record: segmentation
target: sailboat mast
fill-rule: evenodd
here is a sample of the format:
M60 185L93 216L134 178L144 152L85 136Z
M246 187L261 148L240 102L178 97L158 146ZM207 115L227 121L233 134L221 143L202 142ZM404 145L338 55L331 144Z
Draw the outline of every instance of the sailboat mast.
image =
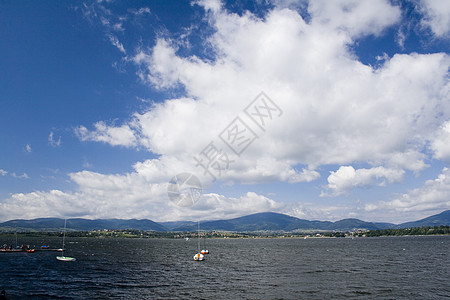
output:
M197 261L203 261L204 259L204 257L202 251L200 251L200 221L198 221L197 236L198 251L194 256L194 260Z
M198 234L197 232L198 236L198 252L200 252L200 237L199 224L199 220L198 223Z
M64 227L63 236L63 243L62 252L62 256L64 256L63 253L64 255L65 241L65 237L66 227L66 223L67 219L65 219Z

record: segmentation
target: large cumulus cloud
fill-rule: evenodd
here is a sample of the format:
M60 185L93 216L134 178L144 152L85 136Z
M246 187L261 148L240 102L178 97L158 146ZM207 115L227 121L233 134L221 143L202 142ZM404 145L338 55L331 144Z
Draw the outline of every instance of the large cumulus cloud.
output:
M207 20L214 32L202 42L210 52L209 59L198 55L181 55L180 41L161 36L151 48L138 48L133 56L128 56L127 61L135 65L140 79L154 88L164 90L182 87L185 96L155 103L145 111L137 112L122 124L110 126L100 120L89 130L89 124L82 124L75 130L81 141L99 141L115 146L133 147L150 151L159 158L136 163L134 172L126 174L101 174L85 171L71 174L71 179L80 186L78 192L61 195L62 199L76 199L80 208L87 206L83 202L92 201L103 210L86 212L88 216L119 215L125 211L131 216L165 216L184 218L164 197L164 183L177 173L186 172L197 174L205 185L212 182L193 159L213 141L220 150L227 151L231 162L218 179L227 183L310 182L320 178L320 168L324 166L338 166L328 177L328 185L321 195L335 196L347 193L354 188L382 185L401 181L406 171L417 173L426 168L428 158L448 159L448 123L450 119L450 86L448 74L450 59L446 53L419 54L415 53L385 56L376 67L362 63L352 49L360 37L381 36L388 29L402 21L401 9L387 1L312 1L307 5L306 18L282 0L261 19L249 12L240 15L227 11L219 1L195 2L204 7ZM205 204L203 215L230 216L247 212L245 208L249 200L260 203L259 210L280 208L280 204L256 194L250 193L238 198L228 198L218 195L209 195L205 203L221 205L242 201L244 205L227 205L227 209ZM218 136L235 117L241 117L255 132L257 139L239 156L234 155ZM279 117L272 120L265 130L260 130L242 111L263 90L283 112ZM447 34L439 24L447 22L428 1L423 1L424 22L438 37ZM39 194L22 195L20 199L39 198ZM190 210L183 213L199 217L198 211ZM369 166L362 169L352 167L357 163ZM408 196L421 197L418 191Z

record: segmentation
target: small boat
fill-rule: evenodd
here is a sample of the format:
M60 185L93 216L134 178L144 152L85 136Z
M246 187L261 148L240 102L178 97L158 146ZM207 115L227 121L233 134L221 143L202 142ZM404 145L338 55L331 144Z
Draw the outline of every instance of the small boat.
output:
M57 258L56 256L57 260L62 261L76 261L76 258L72 257L62 256L57 256Z
M200 253L196 253L198 254L195 254L193 258L195 262L196 261L203 261L204 259L204 255Z
M61 256L57 256L56 259L60 261L75 261L76 259L76 258L64 256L65 238L66 226L66 222L67 220L65 219L64 227L63 238L63 245L61 251Z
M200 251L200 253L204 255L209 254L209 250L206 249L205 245L206 235L203 239L203 250Z

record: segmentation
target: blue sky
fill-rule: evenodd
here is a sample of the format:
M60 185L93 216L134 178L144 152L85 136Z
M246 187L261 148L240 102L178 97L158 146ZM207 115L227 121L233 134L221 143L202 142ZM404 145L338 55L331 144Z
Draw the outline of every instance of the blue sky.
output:
M373 221L401 222L421 218L450 208L450 93L449 72L450 6L448 1L274 1L265 2L239 1L132 1L1 1L0 7L0 220L42 217L145 218L160 221L230 218L263 211L276 211L307 219L335 220L350 217ZM168 181L183 171L195 175L202 182L203 196L191 207L179 207L167 197ZM229 133L236 117L251 130L256 138L237 156L220 133ZM261 102L260 92L274 109L262 128L244 111ZM206 149L215 150L220 159L206 173L193 157L206 159Z

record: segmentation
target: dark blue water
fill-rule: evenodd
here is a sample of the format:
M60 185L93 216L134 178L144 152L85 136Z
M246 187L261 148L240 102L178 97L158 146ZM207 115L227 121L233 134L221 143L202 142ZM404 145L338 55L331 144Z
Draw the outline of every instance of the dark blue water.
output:
M88 238L70 239L66 255L77 257L77 262L61 262L56 260L57 252L15 253L0 253L0 288L6 289L9 299L106 299L110 298L129 299L450 299L450 236L444 237L407 237L340 239L221 239L207 240L207 247L211 253L204 262L195 262L192 258L197 246L196 240L144 239L100 239ZM39 246L43 244L60 247L61 239L45 239L29 238L18 242ZM0 243L16 243L3 239Z

